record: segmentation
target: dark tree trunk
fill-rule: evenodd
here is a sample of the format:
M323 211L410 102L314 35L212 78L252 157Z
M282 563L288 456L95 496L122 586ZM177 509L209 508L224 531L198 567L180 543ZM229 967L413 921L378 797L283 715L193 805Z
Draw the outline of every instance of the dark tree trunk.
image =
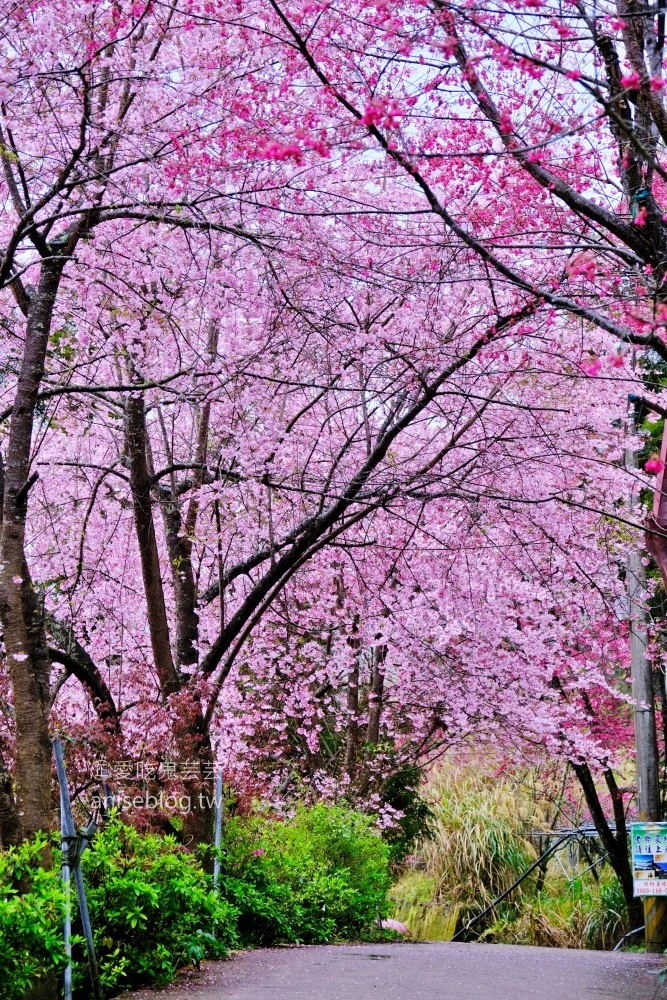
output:
M171 491L158 488L154 480L154 472L147 432L143 398L137 396L126 403L126 448L135 518L135 524L140 551L153 655L163 695L186 690L188 679L181 669L196 664L198 659L199 621L196 609L197 595L191 556L192 550L191 535L195 528L197 510L195 499L191 501L184 533L176 486L173 480ZM199 702L174 718L174 737L181 763L197 762L199 775L183 781L192 807L183 822L183 841L191 850L212 842L214 818L212 769L213 752ZM169 624L166 612L163 583L153 517L152 500L155 494L162 513L175 597L176 665L172 657ZM202 483L210 408L205 407L201 419L193 482L195 487ZM202 860L208 865L210 861L205 854Z
M214 781L202 779L192 790L192 810L184 817L183 828L183 840L185 845L199 856L199 860L205 871L211 873L213 869L212 859L209 851L199 851L198 847L213 844L214 832L215 810L213 803L214 793Z
M371 651L371 673L368 694L368 716L366 734L367 755L363 761L357 789L357 795L362 798L367 792L373 778L373 774L370 757L372 747L376 746L379 741L380 725L383 705L384 683L384 663L387 651L386 646L374 646Z
M205 727L201 707L197 702L197 710L195 720L187 729L179 741L182 748L182 754L190 760L197 760L199 775L185 783L191 804L191 811L184 817L183 828L183 843L191 850L197 851L198 845L209 845L213 842L215 806L214 802L215 784L212 776L214 760L210 736ZM200 859L206 870L212 870L212 857L205 851L200 854Z
M611 829L605 816L591 772L586 763L572 763L572 767L582 788L591 817L604 849L607 853L609 862L619 880L633 928L642 926L644 922L642 901L633 897L633 878L628 849L627 832L621 794L610 770L605 771L605 778L612 798L616 827L615 834Z
M358 660L356 657L354 664L348 675L347 692L347 729L345 763L345 770L351 782L354 778L356 773L359 726L358 720L359 702L359 671Z
M16 724L15 765L15 792L7 775L2 777L0 791L3 837L14 843L32 837L39 831L50 831L52 826L51 765L52 750L49 731L51 663L43 623L42 610L34 592L25 554L25 533L29 490L36 477L29 474L35 409L44 372L54 306L65 258L54 251L52 259L43 263L37 288L29 299L23 357L16 390L2 475L2 506L0 542L0 619L11 681ZM49 974L28 990L25 1000L52 1000L58 995L55 974ZM50 868L52 864L51 849L46 847L42 856L43 867ZM25 884L21 891L30 891L30 884Z
M20 844L22 831L13 790L12 779L1 753L0 754L0 849L5 849L12 845Z
M384 662L387 650L385 646L374 646L372 652L371 677L368 699L367 743L372 746L376 745L379 740L380 724L382 711L384 680Z
M176 656L179 669L197 664L198 658L199 618L196 609L197 594L191 557L192 545L190 538L183 531L183 525L177 500L161 491L159 502L162 513L167 547L172 570L176 623Z
M176 617L176 656L178 668L192 666L198 662L199 618L197 611L197 591L192 562L192 540L196 526L199 507L197 492L204 482L210 423L211 405L208 400L201 409L190 487L194 492L189 502L184 525L179 502L179 491L173 475L170 491L157 487L156 492L163 518L167 546L171 565ZM212 321L209 326L208 356L212 364L217 354L218 334L216 322ZM173 458L166 440L165 447L169 461L173 463Z
M147 438L144 399L139 394L127 400L125 408L125 450L129 471L135 523L140 555L153 657L161 688L162 696L166 697L179 689L180 681L172 656L160 564L153 517L151 493L152 484L147 461Z
M30 837L40 830L50 830L52 822L51 783L51 747L49 729L51 664L39 606L33 590L25 556L25 530L30 484L30 458L35 408L44 371L53 310L64 261L58 256L42 265L38 286L31 298L27 316L25 345L12 414L5 459L0 547L0 617L12 686L16 719L15 792L22 837Z

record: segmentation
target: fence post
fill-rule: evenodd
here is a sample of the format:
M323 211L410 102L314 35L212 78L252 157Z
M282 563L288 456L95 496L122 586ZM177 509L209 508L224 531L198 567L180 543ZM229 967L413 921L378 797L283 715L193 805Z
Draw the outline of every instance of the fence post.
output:
M57 738L53 744L58 779L60 787L61 815L61 823L64 828L63 842L67 843L67 862L74 876L80 913L85 940L94 1000L102 1000L102 993L87 902L80 861L80 841L77 835L72 814L61 742ZM87 832L90 837L90 827Z
M214 844L216 851L214 858L213 879L214 887L217 892L219 887L220 873L220 865L219 852L221 844L222 814L222 804L223 784L222 775L219 771L215 778L215 815Z
M60 789L60 812L62 863L61 875L64 888L65 900L64 935L65 950L67 957L67 965L64 972L64 1000L72 1000L72 959L71 936L71 888L69 858L69 848L66 829L65 811L63 801L62 789Z

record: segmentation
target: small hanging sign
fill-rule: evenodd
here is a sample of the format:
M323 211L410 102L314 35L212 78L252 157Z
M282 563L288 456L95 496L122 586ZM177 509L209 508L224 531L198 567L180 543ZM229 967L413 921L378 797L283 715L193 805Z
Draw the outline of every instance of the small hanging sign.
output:
M667 896L667 822L649 822L631 824L632 858L634 893L635 897L650 896Z

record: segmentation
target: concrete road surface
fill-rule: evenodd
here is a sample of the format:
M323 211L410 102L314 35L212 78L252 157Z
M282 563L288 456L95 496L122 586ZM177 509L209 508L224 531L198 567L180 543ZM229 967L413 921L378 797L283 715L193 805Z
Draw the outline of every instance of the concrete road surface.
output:
M133 1000L316 1000L667 1000L667 987L659 986L655 971L667 963L664 958L628 953L610 953L499 945L434 943L396 945L327 946L270 949L244 952L228 962L207 964L200 973L188 975L165 991L146 991L130 994Z

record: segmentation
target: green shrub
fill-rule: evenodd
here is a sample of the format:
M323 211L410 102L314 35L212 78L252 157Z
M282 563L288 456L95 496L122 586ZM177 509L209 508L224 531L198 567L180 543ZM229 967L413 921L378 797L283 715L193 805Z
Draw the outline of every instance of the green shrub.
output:
M60 971L66 966L62 933L64 904L58 861L55 869L46 871L41 866L42 854L47 842L42 836L33 841L0 853L0 980L4 1000L17 1000L24 997L29 987L49 972Z
M401 817L396 824L384 830L382 836L389 846L391 863L395 865L400 864L414 849L418 842L427 840L432 835L434 814L432 809L422 794L424 783L424 773L422 768L414 766L395 771L383 782L382 795L383 802L399 812Z
M156 834L140 834L133 828L113 819L95 838L82 863L98 959L105 992L109 995L129 987L168 983L178 968L189 963L198 963L204 957L223 957L236 943L236 910L212 891L211 878L204 873L197 860L172 838ZM84 951L80 944L76 948L75 984L81 997L89 996L89 983Z
M260 817L230 820L225 827L221 893L216 893L196 858L170 837L152 833L143 834L113 818L97 835L81 859L104 994L110 996L130 987L168 984L179 967L209 957L222 957L239 943L310 942L360 938L371 933L377 918L386 915L389 880L388 848L375 831L370 818L340 807L301 808L287 823ZM39 867L44 839L0 854L0 980L3 1000L19 1000L35 980L49 972L61 974L65 964L62 930L64 908L59 852L54 850L54 869L48 872ZM73 947L75 995L83 1000L90 996L89 974L73 890Z
M259 818L247 820L231 819L225 826L222 860L221 892L239 911L239 932L245 944L270 944L276 942L320 943L336 939L359 939L371 933L378 919L388 912L389 850L373 828L371 819L357 812L335 806L316 805L310 808L300 807L293 819L283 822Z

